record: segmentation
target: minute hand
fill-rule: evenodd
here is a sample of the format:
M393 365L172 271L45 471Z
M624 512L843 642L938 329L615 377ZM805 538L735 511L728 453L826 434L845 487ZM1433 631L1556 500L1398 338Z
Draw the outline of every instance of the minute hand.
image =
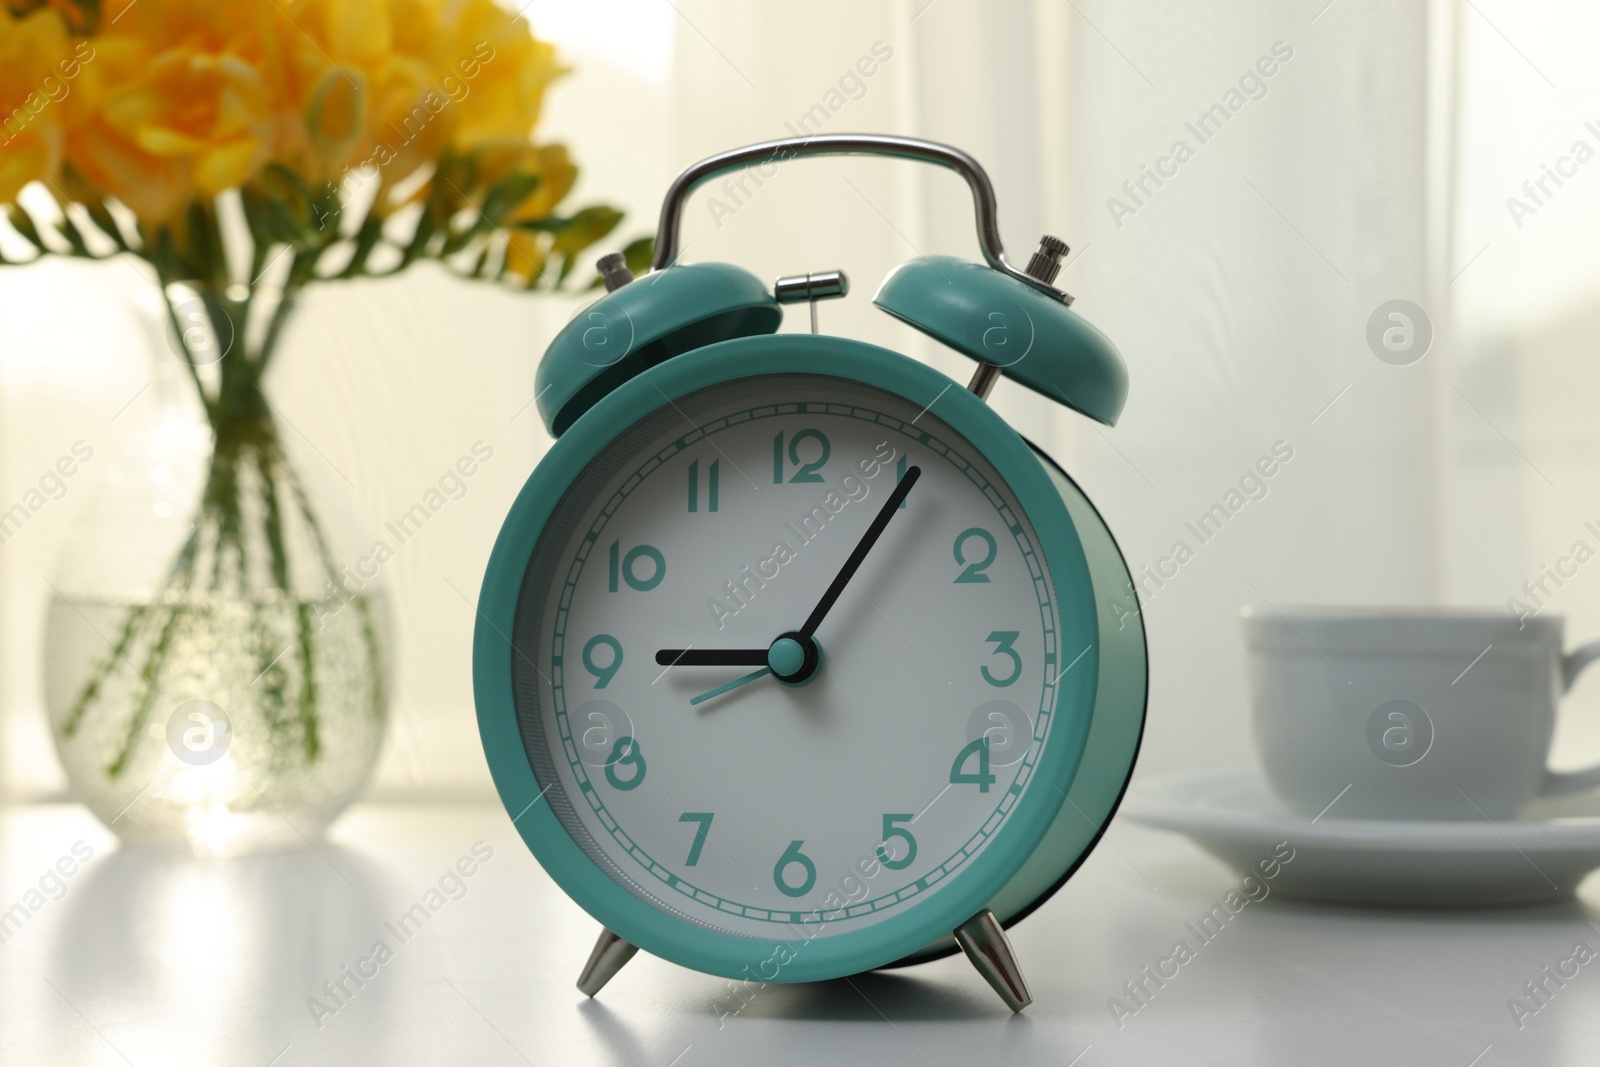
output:
M920 476L920 466L911 466L907 470L809 616L800 631L803 638L810 639L858 569Z

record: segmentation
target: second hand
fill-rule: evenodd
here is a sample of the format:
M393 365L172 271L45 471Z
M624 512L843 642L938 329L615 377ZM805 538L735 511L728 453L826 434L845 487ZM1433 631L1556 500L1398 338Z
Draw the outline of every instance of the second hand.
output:
M771 673L771 667L764 667L758 670L705 692L690 699L691 706L697 705L738 687L758 679Z

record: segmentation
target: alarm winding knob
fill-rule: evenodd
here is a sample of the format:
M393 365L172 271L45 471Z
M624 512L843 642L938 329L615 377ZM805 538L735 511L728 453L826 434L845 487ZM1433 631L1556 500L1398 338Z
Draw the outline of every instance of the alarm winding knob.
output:
M1058 238L1045 234L1040 240L1039 247L1032 255L1024 270L1027 275L1047 284L1052 283L1059 272L1061 265L1060 261L1069 252L1069 246Z
M607 292L613 292L634 280L634 276L626 264L625 257L620 253L611 253L601 257L595 264Z

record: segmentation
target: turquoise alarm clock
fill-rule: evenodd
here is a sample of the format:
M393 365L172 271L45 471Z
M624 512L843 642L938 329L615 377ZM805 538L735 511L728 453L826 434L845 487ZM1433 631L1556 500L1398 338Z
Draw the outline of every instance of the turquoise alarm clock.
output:
M551 878L604 927L577 985L592 996L640 949L703 972L751 982L808 982L965 952L1013 1011L1032 999L1005 930L1048 899L1091 850L1114 812L1135 762L1145 714L1147 667L1143 629L1127 566L1104 522L1070 477L1006 423L984 399L1002 375L1107 425L1117 421L1127 393L1126 369L1112 344L1052 284L1067 246L1047 236L1024 270L1005 259L990 180L972 157L945 145L888 136L834 135L769 142L718 155L689 168L669 188L650 273L635 280L616 255L599 264L608 292L554 337L537 371L538 409L556 441L514 501L486 568L474 645L474 679L481 740L499 793L519 832ZM736 265L676 262L682 205L695 186L729 170L810 155L865 155L925 161L957 171L972 188L984 263L925 256L894 269L873 299L876 306L979 362L967 388L901 353L817 331L817 301L849 293L842 271L779 278L772 289ZM777 333L785 303L810 304L811 333Z

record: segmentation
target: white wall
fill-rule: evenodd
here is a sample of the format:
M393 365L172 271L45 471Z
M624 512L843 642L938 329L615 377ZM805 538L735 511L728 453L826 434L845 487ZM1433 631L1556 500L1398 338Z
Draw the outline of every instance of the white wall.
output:
M1159 568L1180 541L1195 553L1168 580L1143 582L1154 678L1144 769L1247 760L1251 753L1238 614L1241 605L1432 602L1438 597L1436 459L1439 353L1403 369L1379 362L1363 340L1366 321L1379 302L1402 297L1432 307L1435 280L1424 200L1430 168L1444 163L1427 156L1427 25L1424 6L1345 0L1311 23L1316 8L1263 3L1096 5L1072 24L1074 236L1088 248L1076 273L1080 308L1117 340L1132 370L1128 415L1114 432L1087 434L1075 472L1106 512L1136 570ZM1219 533L1204 543L1186 525L1223 497L1280 440L1294 455ZM1249 83L1236 113L1203 140L1190 127L1265 56L1271 75ZM1182 141L1193 153L1159 189L1149 180L1136 200L1122 188Z

